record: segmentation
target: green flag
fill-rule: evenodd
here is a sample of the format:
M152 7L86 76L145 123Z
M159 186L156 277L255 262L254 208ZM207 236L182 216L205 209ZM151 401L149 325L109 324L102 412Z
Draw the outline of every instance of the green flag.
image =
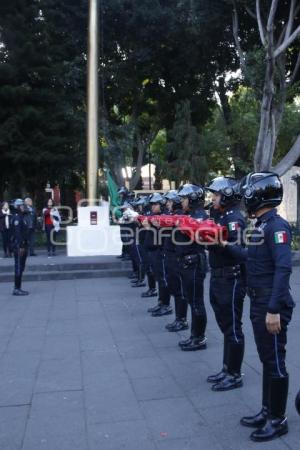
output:
M116 208L121 205L120 197L118 193L118 188L109 170L107 168L107 183L109 192L110 200L110 206L112 211L114 210L115 212L115 216L118 217L116 218L121 217L121 212Z

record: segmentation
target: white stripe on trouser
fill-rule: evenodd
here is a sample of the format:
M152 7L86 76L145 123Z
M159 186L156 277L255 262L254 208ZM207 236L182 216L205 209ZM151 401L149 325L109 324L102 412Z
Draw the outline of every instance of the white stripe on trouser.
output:
M182 279L180 275L179 276L180 283L181 289L181 293L182 299L184 297L183 288Z
M274 336L274 340L275 354L276 364L279 376L281 377L285 377L284 376L281 371L280 369L278 355L278 339L276 333Z
M141 255L140 254L139 247L140 246L136 245L137 252L138 254L140 264L142 261Z
M165 265L164 260L164 256L162 260L163 274L163 278L165 283L165 287L169 286L168 285L166 278Z
M232 309L233 325L233 329L235 340L238 344L239 342L239 341L236 334L236 326L235 309L235 294L237 282L237 279L235 279L233 288L232 299Z

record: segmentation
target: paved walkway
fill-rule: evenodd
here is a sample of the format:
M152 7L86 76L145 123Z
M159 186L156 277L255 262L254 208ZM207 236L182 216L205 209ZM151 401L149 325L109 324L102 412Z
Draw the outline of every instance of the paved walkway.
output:
M296 309L290 332L288 351L288 362L291 378L291 384L288 408L290 431L289 436L269 444L255 444L248 440L249 430L241 427L238 422L242 414L256 412L260 404L260 367L254 345L249 316L248 300L245 312L245 326L247 343L244 370L244 388L228 393L212 393L205 381L208 374L221 367L221 338L209 305L208 347L206 351L187 354L180 351L177 345L179 336L164 331L164 325L171 318L152 318L144 311L154 302L140 298L140 290L130 288L127 279L112 279L25 283L32 294L27 298L15 298L10 295L11 285L1 283L0 304L0 450L242 450L261 447L265 450L299 449L300 435L300 418L294 409L294 398L300 386L300 354L299 350L300 312ZM295 268L293 279L293 290L296 301L300 291L300 268Z

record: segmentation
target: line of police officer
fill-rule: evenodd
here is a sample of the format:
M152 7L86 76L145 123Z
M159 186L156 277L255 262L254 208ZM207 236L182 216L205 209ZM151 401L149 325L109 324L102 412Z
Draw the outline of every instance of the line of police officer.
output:
M205 187L189 184L184 185L177 191L170 191L164 195L157 193L131 200L125 187L120 190L124 207L138 212L126 215L129 219L122 222L122 238L125 251L131 256L133 267L132 284L138 287L145 285L144 278L147 273L149 290L141 295L147 298L156 295L156 284L158 288L158 303L147 311L155 317L172 314L169 297L174 296L175 310L175 320L165 327L171 332L188 329L187 310L189 304L191 311L191 333L189 338L178 343L182 351L202 350L207 348L206 330L207 318L204 300L204 281L208 268L206 255L208 249L210 272L211 270L209 296L218 326L223 336L223 358L221 371L208 377L207 381L212 384L212 391L226 391L243 386L241 369L244 355L245 340L242 328L243 302L247 291L251 301L251 318L258 354L262 364L262 407L258 414L241 418L241 425L254 428L251 439L255 441L271 440L288 432L286 409L289 379L285 364L287 329L292 316L294 303L290 293L289 280L291 272L291 230L289 224L274 209L282 202L283 188L278 176L272 172L251 173L240 182L230 177L218 177ZM227 229L227 237L210 243L196 242L177 228L164 229L162 234L159 222L148 221L146 216L158 216L162 214L183 214L203 222L208 216L205 201L205 191L211 192L210 218ZM246 235L246 219L238 207L242 197L249 218L257 218L250 235ZM142 213L145 219L141 222L136 220L136 216ZM125 234L129 224L131 228L130 238ZM296 406L299 410L299 395L296 400Z

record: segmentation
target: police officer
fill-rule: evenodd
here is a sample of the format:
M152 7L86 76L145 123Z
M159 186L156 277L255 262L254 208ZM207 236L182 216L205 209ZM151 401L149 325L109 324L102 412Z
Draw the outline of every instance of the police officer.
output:
M13 291L13 295L18 296L24 296L29 294L28 292L21 289L22 281L22 275L25 268L26 261L28 249L28 237L29 231L27 222L25 218L26 211L24 203L22 199L16 199L13 204L13 214L11 218L12 242L12 247L14 255L15 281L15 286Z
M188 328L187 317L187 302L184 295L183 284L177 260L176 247L172 237L172 233L170 229L170 234L165 238L164 243L165 263L168 287L169 287L170 294L174 296L175 310L175 321L166 325L166 329L170 332L177 332ZM171 190L164 195L166 202L166 207L169 215L182 213L181 204L181 199L176 190Z
M157 305L148 309L153 317L157 317L172 314L172 309L170 305L170 294L167 282L165 266L165 257L163 249L163 242L160 237L159 228L152 224L151 226L148 226L145 245L152 270L156 281L158 285L158 301ZM151 215L159 215L163 212L163 208L166 202L163 196L159 193L155 193L150 196L149 202L151 209Z
M179 345L183 351L195 351L205 349L207 345L205 333L207 322L207 316L204 301L204 281L207 270L207 264L204 246L193 241L185 234L178 230L174 233L176 248L176 253L181 279L182 279L184 296L190 306L192 319L191 328L191 334L188 339L180 341ZM207 219L207 215L204 209L204 189L200 186L192 184L185 184L178 190L178 194L181 199L181 204L184 214L199 220Z
M275 208L282 202L283 190L282 184L277 174L268 171L260 173L250 173L247 177L243 186L243 193L245 205L250 217L256 217L255 228L250 238L247 256L247 266L248 294L251 300L250 314L258 353L263 366L262 395L262 410L256 415L241 418L241 425L257 428L251 435L251 439L255 441L267 441L288 433L287 419L285 415L288 391L289 378L285 364L287 336L287 329L292 317L294 303L290 293L289 280L292 269L291 258L291 230L289 224L278 214ZM233 254L241 251L235 246L227 246Z
M130 259L129 253L128 240L128 234L127 227L126 223L121 223L125 221L120 221L120 233L122 244L122 253L118 258L126 260L126 259ZM125 207L127 202L128 204L129 194L129 190L124 186L122 186L118 191L121 203L121 207Z
M146 246L147 244L147 238L146 240L147 235L150 231L145 228L140 224L138 236L138 240L140 245L140 251L144 267L145 272L147 277L148 286L148 290L142 293L141 296L143 298L148 298L155 297L158 295L156 287L156 282L151 264ZM149 202L151 195L150 196L146 196L142 198L139 202L139 211L141 215L147 216L151 215L151 207L149 206Z
M226 248L219 245L210 245L209 250L209 263L211 268L210 289L210 301L215 314L217 323L223 335L223 366L220 372L207 378L208 383L213 383L212 391L225 391L240 387L243 385L241 369L244 353L244 335L242 329L242 318L244 297L246 293L245 284L245 270L242 257L233 257ZM237 183L235 179L228 177L217 177L205 188L213 193L213 210L217 212L213 214L215 222L226 227L228 232L228 242L233 242L243 247L243 232L246 226L245 221L237 206L238 201L237 194L234 188Z

